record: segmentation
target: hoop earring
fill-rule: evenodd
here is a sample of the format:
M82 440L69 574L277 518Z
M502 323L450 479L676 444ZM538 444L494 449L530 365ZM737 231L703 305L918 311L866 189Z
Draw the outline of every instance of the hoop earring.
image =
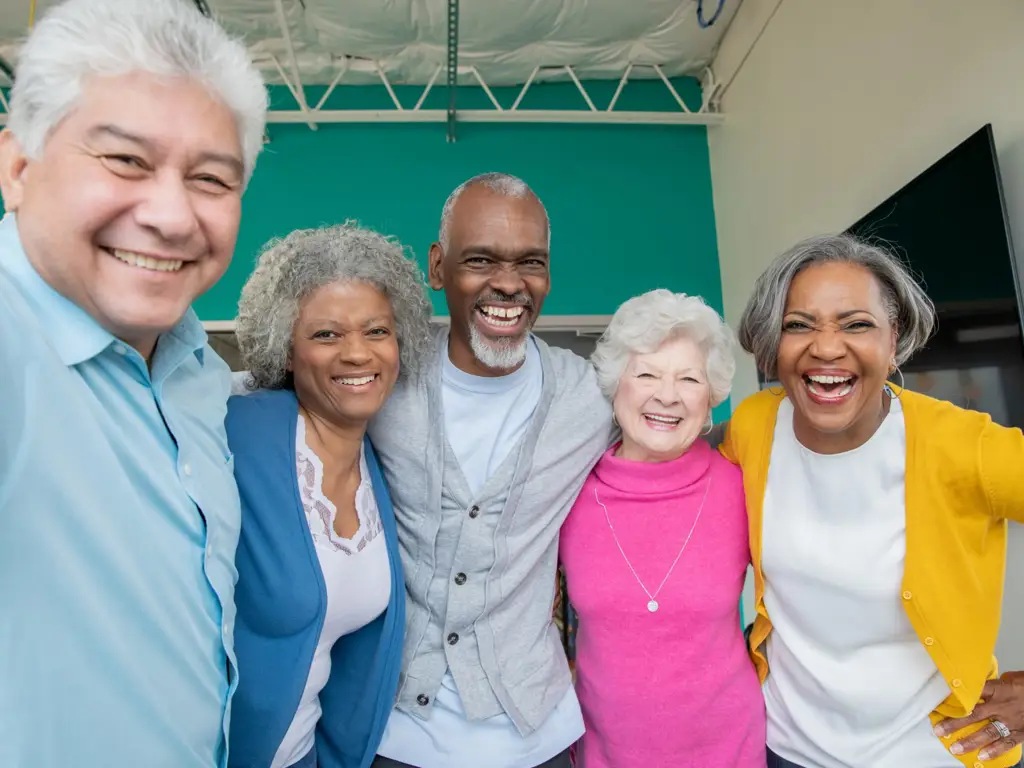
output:
M905 377L898 365L894 365L892 371L890 371L890 376L895 373L898 373L900 378L899 389L899 393L894 393L890 386L886 385L886 390L890 395L890 397L899 398L905 390Z
M713 417L709 417L709 422L705 430L703 430L699 433L703 436L706 436L710 434L714 428L714 424Z
M780 387L778 393L771 387L767 387L767 391L769 391L773 396L780 397L786 394L784 388Z

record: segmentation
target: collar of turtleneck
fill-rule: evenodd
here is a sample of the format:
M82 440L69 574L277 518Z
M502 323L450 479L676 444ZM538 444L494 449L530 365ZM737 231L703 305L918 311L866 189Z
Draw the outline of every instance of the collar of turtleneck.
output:
M614 456L621 443L612 446L599 461L594 470L597 477L602 483L615 489L641 495L648 494L652 495L681 490L703 479L707 473L710 465L712 448L699 437L679 458L660 462L632 461Z

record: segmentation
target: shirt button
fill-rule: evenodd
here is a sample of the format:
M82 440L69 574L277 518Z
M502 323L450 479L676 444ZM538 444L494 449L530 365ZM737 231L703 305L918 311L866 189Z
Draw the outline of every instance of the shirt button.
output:
M934 645L934 639L930 637L926 637L924 640L925 645L930 646Z
M430 700L428 696L424 694L419 694L417 697L417 703L422 706L428 705Z
M190 464L186 463L183 466L183 471L186 476L191 476L192 472Z
M473 506L469 511L469 517L473 519L477 518L479 514L479 506Z
M116 353L123 356L127 354L127 348L121 344L117 344L113 347Z
M458 634L453 632L448 635L447 640L448 644L453 646L458 643L459 639Z
M902 596L904 600L909 600L913 597L911 591L907 590L902 593Z
M467 580L467 577L465 573L458 573L454 579L455 584L460 586L465 584Z
M957 688L961 687L962 683L963 682L959 679L953 679L951 683L952 687Z

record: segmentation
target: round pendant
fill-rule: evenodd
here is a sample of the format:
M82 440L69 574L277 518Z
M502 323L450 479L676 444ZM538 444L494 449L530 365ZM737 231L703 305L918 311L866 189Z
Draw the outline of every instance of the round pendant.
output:
M659 606L658 602L652 599L647 605L649 612L655 612L658 610Z

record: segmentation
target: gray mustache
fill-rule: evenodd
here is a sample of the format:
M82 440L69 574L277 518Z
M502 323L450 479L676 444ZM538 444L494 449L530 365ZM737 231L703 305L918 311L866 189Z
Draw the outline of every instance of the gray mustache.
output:
M505 294L498 292L491 292L478 297L478 305L490 302L509 303L528 308L532 308L533 304L532 300L528 294L524 293L519 293L512 295Z

